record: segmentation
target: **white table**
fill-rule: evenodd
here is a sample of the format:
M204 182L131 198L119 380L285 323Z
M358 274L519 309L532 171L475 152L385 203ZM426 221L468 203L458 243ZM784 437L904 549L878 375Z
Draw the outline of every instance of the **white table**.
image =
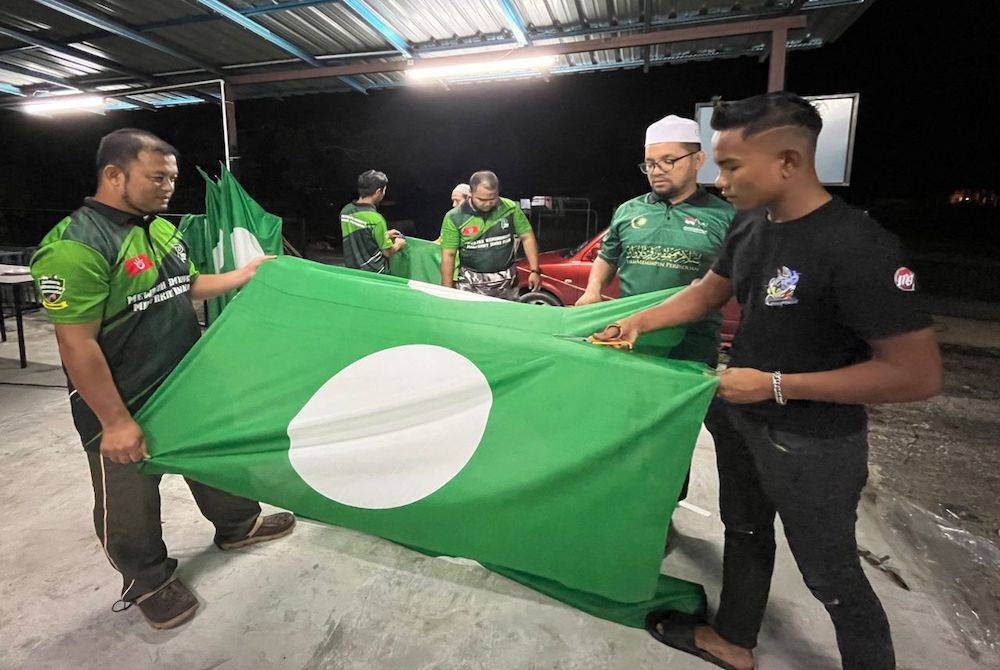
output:
M26 310L23 303L22 286L33 282L29 268L24 266L0 264L0 285L12 285L15 318L17 331L20 363L22 369L27 366L22 316L25 311L31 311L31 309ZM2 309L2 300L0 300L0 341L7 341L5 318Z

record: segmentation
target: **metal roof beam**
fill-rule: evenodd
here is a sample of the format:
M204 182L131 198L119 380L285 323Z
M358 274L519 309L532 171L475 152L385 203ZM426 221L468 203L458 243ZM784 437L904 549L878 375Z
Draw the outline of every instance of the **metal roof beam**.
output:
M180 60L190 63L214 74L221 75L213 66L209 65L166 44L157 39L149 37L128 26L113 20L107 16L62 0L33 0L37 3L112 34L135 42Z
M209 9L231 22L261 38L269 43L314 67L322 67L322 64L306 51L273 32L264 26L234 10L218 0L196 0L199 4Z
M531 41L528 35L527 28L512 0L498 0L501 8L506 18L515 39L520 46L529 46Z
M93 87L74 84L72 80L62 77L41 72L37 72L33 69L19 66L0 61L0 71L6 70L27 76L49 84L67 88L82 92L105 96L105 93ZM135 99L122 92L121 98L131 104L144 109L155 111L157 107L143 101ZM11 87L18 91L17 95L25 95L16 87ZM0 86L10 86L1 83Z
M4 83L0 83L0 92L21 97L26 97L26 94L22 92L20 88L16 86Z
M220 14L210 13L193 16L188 16L134 25L133 29L143 33L166 28L171 28L210 22L220 21L224 18ZM342 0L296 0L270 5L233 9L243 16L264 15L281 11L332 4ZM84 41L100 37L104 33L92 33L76 37L73 41Z
M575 0L575 7L580 20L581 25L586 28L590 28L590 23L583 6L581 0Z
M150 75L130 69L110 60L98 57L73 47L56 43L34 35L0 25L0 35L29 44L58 55L74 60L85 62L96 68L102 68L118 72L140 80L146 83L153 83L154 79ZM12 53L18 50L0 51L0 55Z
M130 104L138 107L145 110L150 111L156 111L159 109L155 104L151 104L133 97L128 96L124 96L120 99Z
M48 84L76 90L84 90L84 88L73 85L68 79L36 68L32 68L0 61L0 71L4 70L32 78Z
M399 33L382 17L371 8L362 0L342 0L343 4L355 12L361 19L375 30L400 53L410 58L415 57L409 42Z
M717 22L705 25L684 27L608 38L569 42L552 45L525 47L514 52L517 58L558 55L596 51L629 48L683 41L694 41L739 35L768 33L783 29L788 30L807 27L807 18L801 15L761 20L756 20L727 23ZM368 62L308 70L279 71L233 76L228 81L235 85L244 85L336 76L396 72L405 71L411 65L402 61ZM507 53L492 52L486 53L437 57L433 59L435 66L461 65L503 58Z
M222 17L254 34L289 54L310 65L317 68L321 68L325 66L312 55L301 48L273 32L264 26L217 0L196 0L199 4L209 9ZM348 77L340 77L341 81L354 90L363 93L367 92L363 85Z
M330 4L340 0L290 0L271 5L267 5L245 8L238 11L245 16L249 16L259 14L267 14L286 10Z
M613 27L617 26L619 22L617 11L615 3L615 0L606 0L606 7L608 15L609 25Z

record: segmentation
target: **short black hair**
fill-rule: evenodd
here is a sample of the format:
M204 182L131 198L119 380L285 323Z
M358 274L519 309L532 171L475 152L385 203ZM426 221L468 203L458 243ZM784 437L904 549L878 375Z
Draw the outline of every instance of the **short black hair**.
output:
M499 191L500 186L498 176L491 171L476 171L471 177L469 181L470 191L475 190L477 186L483 186L489 190Z
M385 173L374 169L370 169L360 174L357 179L357 188L359 197L369 197L388 184L388 179Z
M132 128L122 128L105 135L100 141L96 157L96 167L99 181L103 168L108 165L114 165L124 171L133 160L137 159L140 152L145 150L179 158L179 152L171 145L149 131Z
M717 130L742 129L742 137L747 138L770 129L791 126L805 130L810 137L814 147L823 125L822 119L816 108L808 101L794 93L787 91L779 91L755 96L741 100L727 102L718 97L713 99L714 110L711 120L712 129Z

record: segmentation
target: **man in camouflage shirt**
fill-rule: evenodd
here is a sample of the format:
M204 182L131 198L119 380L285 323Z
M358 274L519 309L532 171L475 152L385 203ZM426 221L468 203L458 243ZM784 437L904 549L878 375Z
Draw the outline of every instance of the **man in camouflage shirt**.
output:
M493 172L481 171L473 174L470 180L470 198L445 214L441 229L440 242L442 247L441 266L441 281L444 286L453 287L455 283L456 256L461 257L457 283L460 290L512 300L517 300L519 291L515 259L518 241L522 244L530 266L529 288L536 291L541 282L537 242L527 218L516 203L499 195L500 189L499 180Z

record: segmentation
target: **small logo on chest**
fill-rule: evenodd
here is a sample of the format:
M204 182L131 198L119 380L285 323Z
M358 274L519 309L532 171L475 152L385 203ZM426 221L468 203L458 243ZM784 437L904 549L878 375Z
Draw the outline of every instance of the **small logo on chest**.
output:
M124 263L126 273L130 276L138 275L153 268L153 263L145 253L128 259Z
M472 236L478 233L480 229L479 226L471 225L467 225L461 229L461 234L464 236Z
M707 235L707 225L699 219L693 216L685 215L683 221L683 229L687 232L699 233L700 234Z
M769 280L766 291L765 302L766 306L777 306L790 305L798 303L798 299L794 295L800 277L799 273L785 266L778 268L776 276Z
M894 285L900 290L910 292L915 291L915 273L905 266L897 269L894 275Z

